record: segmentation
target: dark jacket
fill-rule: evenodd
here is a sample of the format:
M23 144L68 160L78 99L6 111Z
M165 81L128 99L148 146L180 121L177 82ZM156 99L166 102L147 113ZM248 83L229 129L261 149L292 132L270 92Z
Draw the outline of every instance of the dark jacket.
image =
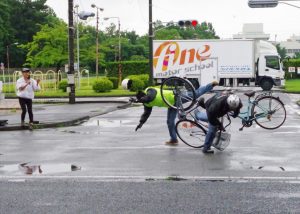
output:
M220 126L221 124L221 122L217 119L220 118L227 114L227 113L232 111L227 103L227 99L229 95L221 95L219 96L217 95L213 97L206 101L205 106L207 113L209 123L210 123L215 126ZM241 100L240 101L239 107L234 111L233 117L237 117L240 112L240 110L242 107L243 106Z
M149 103L155 99L157 93L155 89L149 88L146 93L148 93L140 99L139 98L139 102L144 103ZM148 107L144 105L144 110L143 114L142 114L139 122L141 123L145 123L151 114L152 110L152 107Z

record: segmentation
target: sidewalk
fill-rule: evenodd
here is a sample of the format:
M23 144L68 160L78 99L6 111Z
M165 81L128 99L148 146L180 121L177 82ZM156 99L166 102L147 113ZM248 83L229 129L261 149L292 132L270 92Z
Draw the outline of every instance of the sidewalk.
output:
M70 126L82 123L90 118L116 110L120 108L124 108L128 106L128 98L124 97L118 98L80 98L76 99L76 104L67 104L68 99L35 99L33 104L34 120L39 122L39 124L35 124L34 128L38 129L43 128ZM0 126L0 131L8 131L28 129L28 127L20 127L20 117L21 113L19 105L17 99L7 99L0 102L0 120L8 120L8 124L5 126ZM28 120L28 113L26 116L26 123ZM40 102L43 104L35 104Z

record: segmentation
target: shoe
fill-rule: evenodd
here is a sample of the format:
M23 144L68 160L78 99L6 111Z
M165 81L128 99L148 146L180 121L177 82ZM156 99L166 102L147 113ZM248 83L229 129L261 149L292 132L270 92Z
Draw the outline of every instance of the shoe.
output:
M23 121L21 121L21 127L24 127L25 126L25 122Z
M176 146L178 145L178 140L170 140L164 143L167 145L174 146Z
M33 123L29 123L28 126L29 130L31 130L32 132L33 128Z
M204 154L214 154L214 150L210 149L211 148L207 149L204 148L202 151Z

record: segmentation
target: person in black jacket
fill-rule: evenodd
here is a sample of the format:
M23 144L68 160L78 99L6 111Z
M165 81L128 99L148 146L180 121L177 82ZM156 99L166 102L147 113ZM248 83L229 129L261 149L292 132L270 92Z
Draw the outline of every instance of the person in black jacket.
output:
M222 117L229 112L233 112L233 118L237 117L243 105L240 99L237 95L232 94L230 95L223 95L217 96L217 95L211 98L205 102L205 106L206 112L201 112L197 111L195 112L196 116L196 118L203 121L207 121L209 124L208 131L205 140L204 146L202 151L206 154L211 154L215 152L211 149L211 147L212 143L218 129L223 130L224 130L224 128L222 124L218 119Z

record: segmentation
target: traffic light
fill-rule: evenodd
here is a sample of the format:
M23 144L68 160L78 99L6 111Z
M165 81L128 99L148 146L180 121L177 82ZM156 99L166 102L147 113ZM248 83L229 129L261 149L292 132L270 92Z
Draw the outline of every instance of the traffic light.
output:
M182 20L178 21L178 26L183 27L196 27L198 25L198 21L196 20Z
M276 7L278 5L279 1L277 0L248 0L248 6L252 8L267 8Z

